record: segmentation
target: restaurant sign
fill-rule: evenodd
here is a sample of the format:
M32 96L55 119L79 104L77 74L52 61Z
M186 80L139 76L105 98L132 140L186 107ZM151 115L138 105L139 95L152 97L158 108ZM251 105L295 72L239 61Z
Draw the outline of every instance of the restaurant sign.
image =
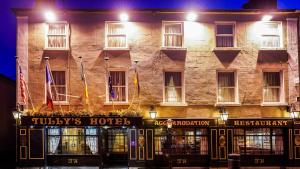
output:
M263 126L261 127L266 126L279 126L277 127L283 126L287 126L289 125L289 121L287 120L278 119L277 121L277 119L263 120L249 119L245 120L247 119L244 119L240 120L231 120L229 121L229 125L238 126Z
M142 117L39 117L29 116L26 116L22 117L22 125L29 125L44 126L42 125L49 126L138 126L142 124Z

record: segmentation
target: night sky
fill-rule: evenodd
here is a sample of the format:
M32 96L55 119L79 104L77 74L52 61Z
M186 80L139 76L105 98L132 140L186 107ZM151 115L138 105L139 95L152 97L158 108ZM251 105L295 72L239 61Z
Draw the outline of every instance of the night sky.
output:
M249 0L59 0L57 4L61 7L70 8L77 8L100 9L115 9L122 8L120 9L141 8L160 8L189 9L193 8L202 9L241 9L243 4ZM34 4L34 0L0 0L0 19L2 23L0 27L0 33L1 37L0 44L0 74L4 75L12 79L15 79L15 60L14 56L16 55L16 21L15 16L10 9L13 8L31 8ZM278 9L300 9L300 0L278 0Z

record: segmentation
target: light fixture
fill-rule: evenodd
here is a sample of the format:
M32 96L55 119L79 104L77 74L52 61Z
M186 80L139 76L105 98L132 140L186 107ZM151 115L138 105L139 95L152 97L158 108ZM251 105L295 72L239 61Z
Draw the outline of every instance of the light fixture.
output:
M157 113L155 110L154 106L152 105L151 104L149 114L151 119L156 119Z
M120 20L124 22L129 20L129 17L127 13L122 12L119 16Z
M219 110L220 115L220 119L225 122L228 120L228 113L224 107L221 107Z
M172 128L173 119L172 121L172 119L168 119L167 122L167 127L168 129Z
M262 21L267 22L265 21L270 21L272 18L272 16L270 15L265 15L262 17Z
M191 21L195 21L197 18L197 14L193 12L189 12L186 17L186 20Z
M17 109L16 109L12 111L13 116L16 121L16 125L20 124L20 121L22 116L22 112Z
M292 103L291 105L287 107L287 112L288 110L291 119L298 119L299 117L299 113L300 115L299 111L296 111L295 106L296 105Z
M46 11L45 13L45 17L47 21L52 22L56 21L56 16L54 12L52 11Z

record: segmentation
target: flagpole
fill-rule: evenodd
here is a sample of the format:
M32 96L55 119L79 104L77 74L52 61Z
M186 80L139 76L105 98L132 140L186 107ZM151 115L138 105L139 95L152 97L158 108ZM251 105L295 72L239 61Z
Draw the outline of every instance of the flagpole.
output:
M88 93L87 82L86 77L83 66L82 56L77 57L80 59L81 67L81 72L82 70L81 74L84 85L85 101L86 105L87 103L89 113L92 113L90 108L90 104L89 104L90 102Z
M58 94L56 87L56 85L54 81L53 74L52 76L52 72L49 62L49 57L45 57L46 61L46 65L48 66L50 75L53 81L52 82L54 86L55 93ZM60 109L62 113L63 115L64 113L62 107L60 103L60 102L59 98L57 101L59 105Z
M33 110L34 113L35 111L35 107L32 100L31 95L30 93L26 82L24 78L24 83L26 91L27 94L32 108ZM21 66L19 62L18 56L16 56L16 60L17 66L19 70L18 69L18 74L20 77L20 72L19 71L21 70ZM19 86L18 87L19 89Z

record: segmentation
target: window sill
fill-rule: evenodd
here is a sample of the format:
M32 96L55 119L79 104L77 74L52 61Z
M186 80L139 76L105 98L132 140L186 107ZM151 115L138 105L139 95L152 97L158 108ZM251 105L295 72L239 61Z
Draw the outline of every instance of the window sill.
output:
M56 105L69 105L69 102L67 101L53 101L53 104Z
M162 102L161 101L160 106L175 106L182 107L187 106L189 105L185 102Z
M44 49L44 50L49 51L67 51L70 49L66 47L67 48L51 48L47 47L45 48Z
M262 47L258 50L263 51L285 51L288 49L281 47Z
M180 47L161 47L161 50L164 51L186 51L187 49L188 48Z
M127 102L104 102L104 105L129 105L129 103Z
M106 47L102 49L105 51L127 51L131 50L127 47Z
M241 48L235 47L216 47L212 50L215 51L241 51Z
M270 106L288 106L288 103L278 102L265 102L260 105L262 106L267 106L265 107Z
M221 106L241 106L241 103L233 102L219 102L215 104L216 107Z

